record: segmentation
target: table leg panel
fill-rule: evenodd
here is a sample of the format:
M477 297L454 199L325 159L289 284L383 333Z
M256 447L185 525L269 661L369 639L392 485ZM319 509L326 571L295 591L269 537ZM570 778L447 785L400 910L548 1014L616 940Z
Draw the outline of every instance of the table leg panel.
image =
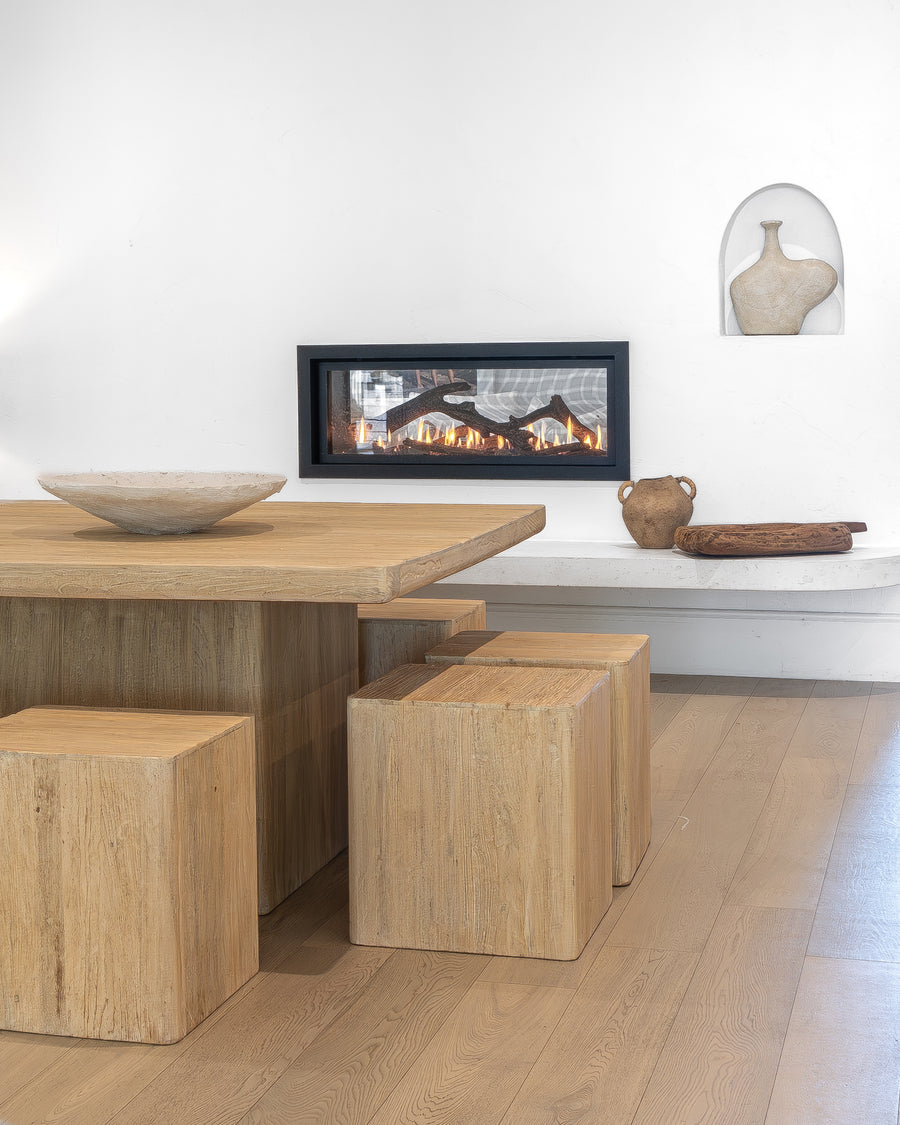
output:
M256 720L258 837L260 912L266 914L346 845L346 699L357 684L356 608L350 604L142 601L137 600L0 598L0 715L43 703L212 710L254 715Z

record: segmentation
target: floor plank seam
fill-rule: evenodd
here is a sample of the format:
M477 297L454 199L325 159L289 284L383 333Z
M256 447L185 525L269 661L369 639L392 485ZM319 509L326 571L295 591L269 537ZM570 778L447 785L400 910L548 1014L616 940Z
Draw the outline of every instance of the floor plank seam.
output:
M845 804L849 778L852 773L853 762L857 753L871 700L871 685L866 706L857 731L853 752L850 756L847 773L847 779L843 784L843 791L839 810L835 819L829 847L828 859L820 877L815 907L812 911L805 944L801 969L792 998L784 1034L779 1047L778 1058L766 1106L766 1112L763 1122L767 1122L788 1039L788 1034L793 1018L804 969L810 957L809 949L816 918L832 857L835 840ZM821 681L815 681L817 686Z
M721 901L704 939L702 947L697 953L695 964L679 1003L678 1010L661 1046L657 1059L664 1057L670 1039L676 1032L688 996L699 971L711 939L728 902L738 872L752 842L772 793L778 775L802 720L813 690L812 686L803 707L798 713L795 723L784 743L784 749L772 773L772 779L759 808L759 812L748 834L746 842L722 896ZM723 733L718 747L698 781L689 800L701 789L704 779L717 761L732 731L752 699L762 682L758 680L752 692L745 700L728 729ZM631 1122L638 1119L656 1068L655 1062ZM771 1100L778 1066L773 1068L767 1099L767 1109ZM802 967L802 961L791 1001L791 1012L799 986ZM807 946L812 929L813 915L810 911ZM783 1047L779 1051L779 1062ZM686 801L684 807L690 802Z
M511 1108L530 1077L532 1072L541 1060L564 1018L575 999L578 989L571 990L572 994L569 1001L561 1012L546 1040L541 1050L534 1059L510 1099L501 1117L497 1118L496 1125L518 1125L514 1120L508 1120Z
M680 707L670 716L662 728L652 737L650 745L651 751L656 744L687 705L696 693L696 685L693 692L687 693L678 693L686 696ZM665 697L668 693L660 692L654 693L651 686L651 697L655 694L661 697Z
M343 904L317 925L313 924L309 935L295 947L287 946L283 954L259 972L220 1007L217 1012L227 1005L239 1008L242 1002L271 976L277 974L278 967L282 965L295 953L297 948L308 947L313 935L344 909ZM213 1029L218 1021L214 1014L201 1024L191 1034L191 1042L172 1059L170 1063L157 1074L129 1100L117 1109L103 1125L114 1125L117 1118L127 1110L130 1105L145 1095L150 1087L159 1082L199 1041L204 1035ZM315 1038L303 1049L309 1049L314 1041L355 1001L355 997L348 997L346 1004L320 1029ZM295 1060L290 1059L277 1077L259 1096L261 1101ZM339 871L332 885L330 881L327 887L329 893L334 893L340 886L342 876ZM231 1014L229 1009L218 1018L227 1018ZM247 1112L252 1112L255 1104ZM203 1028L202 1034L196 1034Z
M58 1063L59 1059L55 1059L50 1062L38 1072L22 1080L22 1084L6 1092L4 1101L13 1100L27 1086L39 1078ZM61 1058L69 1051L78 1046L78 1042L73 1042L64 1047L60 1045ZM6 1123L0 1117L0 1125L11 1125L11 1123ZM42 1036L41 1039L50 1039L57 1038L52 1036ZM11 1032L6 1033L12 1035L20 1035L25 1033ZM2 1040L0 1040L0 1047L2 1047Z
M694 787L682 806L682 809L686 807L694 797L702 785L704 780L716 762L722 750L723 745L727 742L729 736L740 719L753 696L752 693L744 697L744 701L736 712L731 722L722 733L717 747L699 776Z
M636 1101L634 1113L629 1124L632 1125L639 1117L658 1064L665 1052L669 1041L675 1031L684 1008L685 1002L700 966L706 942L703 948L696 954L694 965L687 980L678 1004L678 1008L660 1045L652 1066L648 1068L648 1074L642 1090L640 1098Z
M871 705L872 696L870 683L865 708L857 732L852 754L850 755L840 803L829 847L828 858L824 868L813 914L813 920L807 940L805 958L812 956L809 952L809 947L818 917L823 895L834 858L834 847L845 811L850 779L853 773L853 768Z

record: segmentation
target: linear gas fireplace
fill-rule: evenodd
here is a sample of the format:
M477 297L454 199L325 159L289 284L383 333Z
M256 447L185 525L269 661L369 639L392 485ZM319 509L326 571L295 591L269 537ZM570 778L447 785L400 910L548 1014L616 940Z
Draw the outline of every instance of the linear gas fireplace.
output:
M613 343L461 344L430 345L304 346L298 347L301 476L388 477L522 478L624 480L629 478L628 343Z

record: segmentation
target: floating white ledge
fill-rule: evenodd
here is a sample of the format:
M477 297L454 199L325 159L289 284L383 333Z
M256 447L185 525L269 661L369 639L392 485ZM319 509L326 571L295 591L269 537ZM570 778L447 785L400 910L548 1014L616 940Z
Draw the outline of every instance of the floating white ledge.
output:
M830 554L745 558L718 558L691 556L677 549L649 550L627 542L579 542L533 539L445 579L445 583L491 586L587 587L704 590L779 591L816 591L869 589L900 585L900 548L853 547L850 551Z

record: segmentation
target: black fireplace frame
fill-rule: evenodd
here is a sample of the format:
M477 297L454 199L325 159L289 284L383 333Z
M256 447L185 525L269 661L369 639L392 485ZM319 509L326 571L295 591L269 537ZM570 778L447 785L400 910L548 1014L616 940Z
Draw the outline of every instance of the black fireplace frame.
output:
M629 344L621 342L470 343L379 345L298 345L298 398L301 477L464 479L626 480L630 478L629 393ZM607 369L607 449L602 456L591 454L557 459L527 455L458 455L447 459L410 454L334 453L328 449L327 373L331 369L390 368L394 363L426 369L452 366L493 367L584 367L587 363L601 365Z

